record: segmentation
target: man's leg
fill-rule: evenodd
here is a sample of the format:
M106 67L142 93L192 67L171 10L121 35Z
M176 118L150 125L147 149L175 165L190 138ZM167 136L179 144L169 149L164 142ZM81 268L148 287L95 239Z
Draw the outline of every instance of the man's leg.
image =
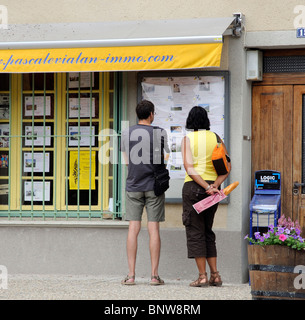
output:
M129 271L128 275L131 276L135 276L136 257L137 253L137 240L141 227L141 221L130 221L129 224L129 229L127 239L127 254ZM134 279L130 279L129 281L134 281Z
M159 228L159 223L165 220L165 213L164 206L165 196L164 194L160 196L155 196L154 191L149 191L145 193L146 199L146 206L148 222L147 224L149 235L150 240L149 244L151 260L151 280L150 284L155 285L164 284L163 280L159 278L158 271L160 255L161 243Z
M144 196L143 192L126 192L126 219L129 220L129 228L127 238L127 245L126 243L128 265L129 271L128 276L121 282L124 284L134 284L135 269L137 252L137 240L141 227L141 220L144 204Z
M149 239L149 244L151 260L151 275L154 276L158 276L158 269L160 256L161 242L159 230L159 222L148 222L147 227L148 225Z

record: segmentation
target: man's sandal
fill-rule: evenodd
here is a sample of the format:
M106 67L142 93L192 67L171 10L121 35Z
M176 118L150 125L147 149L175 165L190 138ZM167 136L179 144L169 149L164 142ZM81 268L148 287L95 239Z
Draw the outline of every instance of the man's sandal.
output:
M209 285L212 286L222 286L222 281L218 271L214 272L211 272L211 276L209 281Z
M121 281L121 284L124 285L135 285L135 276L131 276L127 275L126 278Z
M151 276L150 286L151 285L164 285L164 281L158 276Z
M209 283L207 277L207 273L199 273L199 275L198 279L192 282L189 286L194 287L205 287L209 285ZM203 281L204 279L204 283Z

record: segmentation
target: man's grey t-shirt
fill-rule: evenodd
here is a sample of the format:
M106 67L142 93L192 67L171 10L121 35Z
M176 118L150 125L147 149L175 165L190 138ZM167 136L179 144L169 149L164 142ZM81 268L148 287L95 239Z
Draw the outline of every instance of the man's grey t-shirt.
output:
M121 151L125 152L128 158L128 174L126 184L126 190L130 192L139 192L152 191L154 188L154 174L155 168L154 164L159 164L160 166L164 166L164 148L168 153L169 151L167 140L167 135L165 130L160 127L136 124L122 132Z

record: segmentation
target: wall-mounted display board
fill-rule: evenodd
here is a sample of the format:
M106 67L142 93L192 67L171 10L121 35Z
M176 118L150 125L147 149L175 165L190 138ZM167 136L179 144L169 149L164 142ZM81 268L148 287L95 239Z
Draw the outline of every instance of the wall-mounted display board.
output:
M167 166L170 172L171 180L170 187L166 194L166 198L168 202L180 202L185 174L182 160L181 149L181 143L183 136L187 134L185 127L187 117L189 112L193 106L200 106L206 109L208 113L211 125L210 129L221 137L229 151L229 72L225 71L212 71L208 72L168 72L164 73L152 72L140 72L138 75L138 101L145 99L151 101L155 106L155 117L153 125L159 126L167 130L170 152L167 156Z

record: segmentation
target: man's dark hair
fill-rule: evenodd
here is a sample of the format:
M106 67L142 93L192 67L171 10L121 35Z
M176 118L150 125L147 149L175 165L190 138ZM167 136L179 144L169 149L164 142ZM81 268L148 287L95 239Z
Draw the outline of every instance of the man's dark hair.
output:
M186 123L186 129L191 130L197 131L201 129L211 130L210 129L210 123L207 112L205 109L199 106L194 106L190 111L187 118Z
M154 104L151 102L147 100L141 100L143 101L139 102L136 108L136 113L139 120L143 120L148 118L152 112L153 114L154 112Z

